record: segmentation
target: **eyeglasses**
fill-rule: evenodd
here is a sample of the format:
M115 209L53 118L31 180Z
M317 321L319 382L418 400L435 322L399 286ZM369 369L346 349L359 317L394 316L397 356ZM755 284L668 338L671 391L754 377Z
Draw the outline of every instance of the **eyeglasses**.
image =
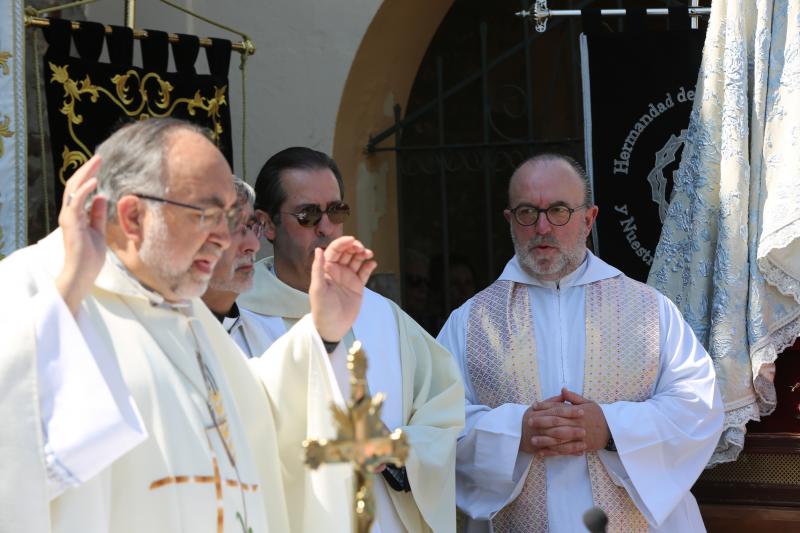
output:
M323 214L327 214L329 219L332 224L343 224L350 214L350 207L345 202L337 202L328 205L324 210L318 205L308 205L303 207L297 212L281 212L293 216L294 216L302 227L311 227L315 226L321 221Z
M200 216L199 224L202 229L209 229L215 227L225 220L229 231L234 231L240 220L240 210L237 205L226 210L219 207L214 207L204 208L164 198L143 194L135 193L132 195L144 200L153 201L193 210Z
M238 225L235 231L237 233L241 233L241 236L244 236L247 231L252 231L257 239L259 239L264 235L265 229L265 224L261 222L254 218Z
M522 204L510 210L518 224L522 226L531 226L537 223L541 213L544 212L549 223L555 226L562 226L567 224L571 218L571 215L578 210L589 206L583 205L572 208L565 205L554 205L547 208L539 208L526 204Z

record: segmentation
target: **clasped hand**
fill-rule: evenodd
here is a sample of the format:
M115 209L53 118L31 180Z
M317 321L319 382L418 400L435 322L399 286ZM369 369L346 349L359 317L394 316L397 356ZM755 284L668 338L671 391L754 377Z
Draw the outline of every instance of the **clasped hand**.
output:
M541 457L564 455L578 455L604 448L610 435L603 411L598 404L564 388L559 395L533 404L526 410L522 420L522 433L520 441L520 450Z

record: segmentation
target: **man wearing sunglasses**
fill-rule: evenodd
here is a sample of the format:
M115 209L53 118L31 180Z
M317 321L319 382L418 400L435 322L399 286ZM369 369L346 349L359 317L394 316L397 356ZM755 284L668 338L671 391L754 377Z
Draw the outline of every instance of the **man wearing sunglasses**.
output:
M344 336L345 347L360 339L368 358L367 380L371 392L387 394L381 417L388 429L402 428L409 438L411 450L405 469L389 465L376 480L376 527L384 533L399 531L455 531L454 461L455 440L463 424L463 389L452 357L392 302L366 289L362 308L351 330ZM309 310L308 291L313 247L324 246L341 233L350 208L344 202L343 180L334 161L324 153L299 147L286 149L268 159L256 181L256 213L265 224L265 234L274 247L274 256L256 264L254 288L238 299L239 306L258 314L267 341L255 351L264 350ZM298 361L266 354L254 362L281 417L292 422L278 425L279 440L288 444L281 452L290 479L297 480L287 487L292 531L318 531L321 523L337 522L337 517L320 511L323 507L349 512L352 495L338 480L321 481L317 472L307 475L294 444L307 438L334 437L329 405L337 397L348 398L349 384L345 353L334 351L330 356L316 360L312 354ZM343 502L338 507L327 502L334 497ZM304 372L306 366L323 371Z
M470 517L467 531L534 531L569 532L583 530L582 514L594 505L608 513L608 531L704 531L697 504L689 491L711 456L722 430L722 404L711 360L673 304L656 290L630 279L586 250L586 242L599 208L593 205L588 179L578 163L564 155L542 154L525 161L511 176L505 213L516 253L497 281L453 312L437 338L455 354L465 382L467 421L457 449L458 506Z
M39 242L0 261L0 291L7 303L0 311L0 409L4 483L0 484L0 529L7 531L154 532L289 531L273 415L266 394L234 343L199 298L240 222L230 166L204 130L179 120L151 118L124 126L98 147L96 154L66 182L58 229ZM287 334L280 348L292 357L327 354L320 337L341 340L357 315L364 285L374 265L370 252L351 237L342 237L316 253L310 291L312 313Z
M239 223L231 233L231 245L222 253L209 282L209 286L202 298L208 307L248 358L261 354L254 354L250 347L258 343L257 338L261 334L259 328L253 322L253 313L240 308L236 303L236 297L252 288L255 258L259 248L264 226L256 218L254 210L255 190L243 180L235 177L234 184L237 195L237 207L240 211Z

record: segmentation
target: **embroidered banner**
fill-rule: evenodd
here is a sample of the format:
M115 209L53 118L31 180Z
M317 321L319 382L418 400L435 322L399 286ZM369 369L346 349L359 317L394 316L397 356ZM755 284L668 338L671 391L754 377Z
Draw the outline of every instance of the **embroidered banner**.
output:
M112 32L107 34L102 24L81 21L79 30L72 30L70 21L52 19L50 27L43 30L49 45L43 61L49 124L53 151L56 203L60 206L64 183L78 167L93 154L95 147L125 122L153 117L172 117L185 119L206 127L212 132L213 138L232 166L232 143L228 97L228 73L231 51L231 41L213 38L213 46L206 49L210 74L196 74L195 63L200 48L197 36L180 35L178 43L171 43L175 72L168 71L170 44L166 32L147 30L148 37L140 42L143 67L133 66L133 31L123 27L112 27ZM108 49L109 63L99 62L105 40ZM70 49L73 41L79 57L70 56Z
M27 244L26 195L27 190L26 169L26 138L24 49L23 0L0 0L0 259Z
M626 16L624 33L600 33L591 14L584 14L584 33L580 37L584 101L585 139L587 171L593 183L595 203L600 207L594 238L595 253L636 280L645 282L651 266L672 189L673 174L678 168L693 102L703 43L703 31L689 30L688 15L685 9L671 13L669 31L644 31L644 17L638 14Z

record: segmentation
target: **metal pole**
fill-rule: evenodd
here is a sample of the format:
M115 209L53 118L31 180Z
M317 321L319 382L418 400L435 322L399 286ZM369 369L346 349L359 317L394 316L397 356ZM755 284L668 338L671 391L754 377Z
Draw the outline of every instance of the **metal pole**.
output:
M531 17L535 19L541 19L554 17L567 16L578 17L582 15L581 10L548 10L531 12L525 9L514 14L521 17ZM689 16L695 17L700 16L709 15L712 8L694 7L688 7ZM599 13L603 16L622 16L626 15L626 9L601 9ZM669 14L668 8L649 8L645 10L647 15L660 15L665 16Z
M450 252L449 237L449 217L446 166L445 161L446 153L443 149L439 154L439 175L441 222L441 241L443 262L442 263L443 304L446 313L450 311L450 295L449 290L450 284L449 261ZM437 115L439 144L444 146L445 136L443 82L443 63L442 56L437 56Z
M135 29L135 22L136 0L125 0L125 11L124 16L125 20L124 22L127 27L131 29Z
M252 55L256 52L252 41L248 41L236 42L232 43L232 50L242 54ZM49 27L51 19L42 17L36 17L25 15L24 21L25 26L42 27ZM134 30L133 34L133 38L139 40L148 38L147 30ZM201 47L211 47L213 43L209 37L203 37L198 40ZM178 34L168 33L168 41L172 43L180 41ZM77 30L81 27L79 21L71 21L71 26L73 30ZM106 25L105 30L106 35L112 33L113 27Z
M405 194L406 194L405 181L402 171L401 161L402 153L398 150L395 154L397 193L398 225L399 265L398 280L397 290L399 291L397 304L402 306L404 303L405 287L406 258L406 245L407 247L405 225L406 221L404 216L406 203ZM401 105L395 104L393 108L394 124L399 127L396 132L396 143L399 147L401 143L402 130L399 126L401 119Z
M533 10L523 10L516 13L517 16L533 18L535 23L537 32L545 32L547 28L547 22L552 17L576 17L581 16L582 12L576 9L570 10L550 10L547 6L546 0L536 0ZM693 7L689 7L688 12L690 17L696 17L710 14L712 8ZM626 15L626 9L600 9L601 16L622 16ZM650 8L645 10L647 15L668 15L670 11L666 8Z
M496 275L494 268L494 255L492 214L492 180L494 173L490 165L494 165L491 149L485 146L482 150L482 159L484 187L484 210L486 234L487 280L492 280ZM483 141L484 145L488 145L490 140L491 114L491 105L489 91L489 75L487 46L488 36L488 25L483 21L480 26L481 79L482 87L482 119Z

